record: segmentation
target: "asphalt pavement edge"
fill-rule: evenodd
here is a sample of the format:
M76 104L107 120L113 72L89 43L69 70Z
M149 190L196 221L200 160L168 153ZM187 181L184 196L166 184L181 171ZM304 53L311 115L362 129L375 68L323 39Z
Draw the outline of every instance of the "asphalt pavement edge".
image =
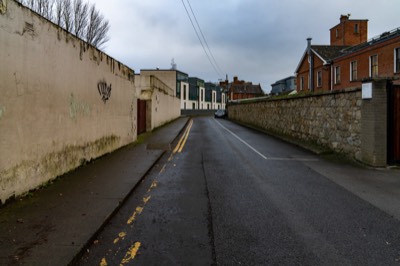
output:
M99 234L104 228L107 224L112 218L121 208L128 199L134 192L140 184L146 177L153 168L159 161L164 155L168 151L163 150L161 154L158 156L147 170L140 178L137 182L132 188L123 198L112 212L107 217L100 226L94 233L87 241L82 248L73 258L68 264L68 266L75 265L96 239ZM181 128L178 133L169 144L171 145L183 133L189 122L191 118L188 118ZM151 142L151 136L155 133L152 131L146 138L143 144L147 145L150 140ZM183 118L182 116L160 127L161 128L165 127L171 124L179 119ZM158 130L158 128L154 130Z

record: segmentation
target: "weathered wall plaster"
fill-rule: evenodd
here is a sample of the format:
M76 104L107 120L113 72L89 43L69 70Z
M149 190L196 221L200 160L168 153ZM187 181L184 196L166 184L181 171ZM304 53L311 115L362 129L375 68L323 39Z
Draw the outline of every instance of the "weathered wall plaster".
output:
M0 200L3 204L10 197L20 195L78 166L84 161L88 161L132 142L136 139L136 96L134 84L134 71L93 47L88 45L67 32L14 1L0 0L0 43L0 78L1 84L0 123Z

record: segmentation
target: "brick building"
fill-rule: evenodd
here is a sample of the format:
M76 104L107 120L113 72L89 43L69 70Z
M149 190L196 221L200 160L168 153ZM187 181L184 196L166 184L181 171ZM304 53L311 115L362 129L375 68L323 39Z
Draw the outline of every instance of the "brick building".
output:
M345 16L341 15L340 23L330 30L330 45L311 45L311 38L307 39L308 43L307 47L296 70L297 80L297 91L317 91L340 90L338 89L361 87L362 80L373 78L387 78L394 79L394 83L400 84L399 80L400 76L400 28L384 33L377 37L367 40L368 24L368 20L350 20L349 15Z
M239 80L237 76L235 76L233 82L229 82L227 78L225 81L220 81L220 87L225 91L228 98L228 100L236 100L252 98L261 97L265 95L262 89L260 84L255 85L251 82L247 82L243 80Z

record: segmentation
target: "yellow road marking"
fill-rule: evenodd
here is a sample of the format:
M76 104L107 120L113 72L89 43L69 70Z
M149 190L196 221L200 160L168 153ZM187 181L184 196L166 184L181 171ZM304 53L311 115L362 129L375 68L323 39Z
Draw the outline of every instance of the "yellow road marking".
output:
M129 262L135 258L141 245L141 243L139 242L137 242L129 249L124 258L121 262L120 265L128 264Z
M114 244L118 243L120 239L121 240L125 240L124 239L126 236L127 235L126 232L123 232L119 233L119 234L118 238L114 239Z
M143 200L144 204L148 204L147 203L151 198L151 196L150 196L143 198Z
M102 259L99 266L108 266L107 262L105 258L102 258Z
M151 190L157 187L157 182L158 181L154 180L151 185L149 189L148 188L147 193L151 192Z
M159 173L160 174L164 172L165 172L166 166L166 164L164 165L163 166Z
M181 145L181 146L178 152L181 153L182 150L185 145L186 142L190 132L191 128L193 124L193 120L191 120L191 123L190 123L186 134L183 142Z
M193 124L193 120L190 120L189 124L174 150L173 149L173 154L177 153L178 152L180 153L182 150L185 144L189 134L192 126Z

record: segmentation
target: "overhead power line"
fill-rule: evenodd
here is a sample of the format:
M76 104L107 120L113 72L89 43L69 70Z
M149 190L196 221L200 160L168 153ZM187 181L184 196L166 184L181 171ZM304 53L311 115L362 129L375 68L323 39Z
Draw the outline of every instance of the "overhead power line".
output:
M184 1L185 0L181 0L184 7L191 23L193 28L206 55L215 72L220 78L224 76L223 72L217 63L206 40L199 24L193 10L189 1L190 0L186 0L190 8L192 15L194 18L196 22L197 28L196 27ZM199 33L199 31L201 33L201 37ZM204 44L206 44L206 48L205 46Z

